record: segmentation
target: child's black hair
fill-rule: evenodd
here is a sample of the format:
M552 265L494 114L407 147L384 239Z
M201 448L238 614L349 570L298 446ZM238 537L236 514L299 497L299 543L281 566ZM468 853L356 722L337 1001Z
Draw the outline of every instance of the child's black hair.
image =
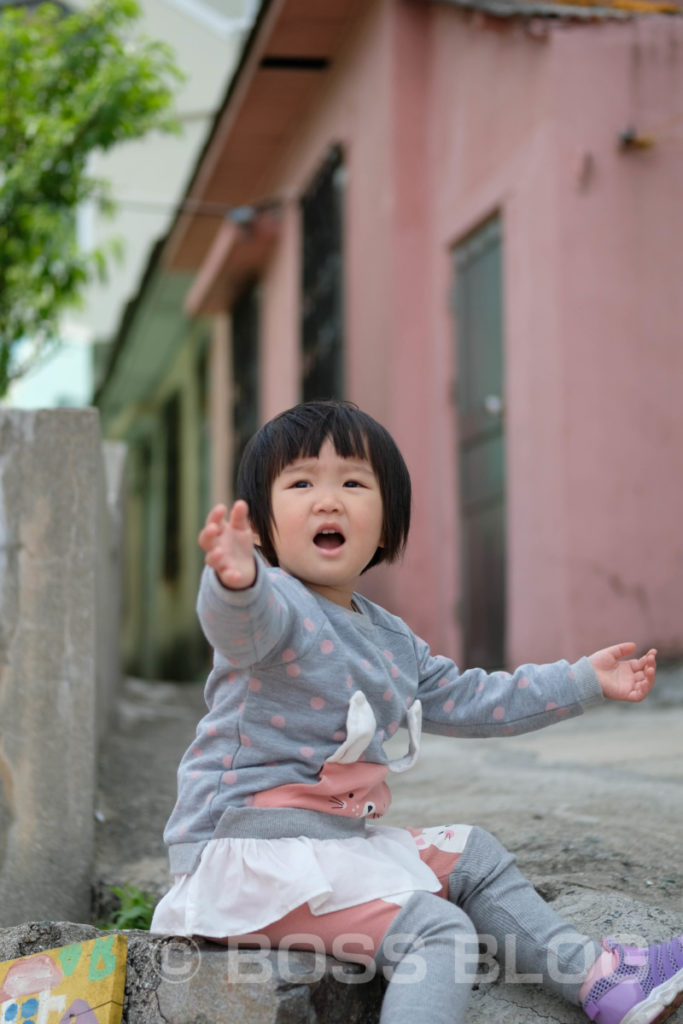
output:
M268 562L276 566L278 562L272 538L273 520L271 498L272 484L283 469L299 458L317 457L324 441L329 438L339 456L368 459L379 482L383 506L383 546L378 548L363 572L382 561L392 562L402 554L408 537L411 507L411 481L404 459L389 432L374 419L350 402L326 400L302 403L280 414L265 424L250 440L245 449L238 470L236 497L247 500L252 527L259 537L261 550Z

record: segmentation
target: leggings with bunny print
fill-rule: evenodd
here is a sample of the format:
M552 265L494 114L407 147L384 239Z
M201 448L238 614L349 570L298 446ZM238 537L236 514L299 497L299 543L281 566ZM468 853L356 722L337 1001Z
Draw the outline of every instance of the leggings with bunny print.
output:
M313 915L305 904L263 930L258 936L239 936L226 941L238 945L265 939L274 946L286 943L290 948L320 948L340 959L373 965L388 981L379 1024L456 1024L462 1022L473 983L500 967L505 978L542 984L576 1004L583 979L602 951L596 942L578 932L551 909L518 870L515 859L492 835L477 827L450 826L440 830L411 830L421 857L432 869L442 883L441 893L415 892L401 906L382 899L321 915ZM465 839L461 854L432 845L425 837L436 831L447 834L460 830Z

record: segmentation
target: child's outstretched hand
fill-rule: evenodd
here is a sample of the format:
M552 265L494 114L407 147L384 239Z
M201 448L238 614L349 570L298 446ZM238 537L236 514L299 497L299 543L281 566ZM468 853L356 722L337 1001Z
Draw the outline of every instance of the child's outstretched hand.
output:
M249 521L247 503L241 499L234 503L228 519L226 506L221 504L215 506L209 513L204 527L198 537L199 546L206 552L205 563L215 571L221 583L226 587L232 589L244 589L253 585L256 575L256 568L253 551L254 538Z
M652 649L640 658L628 658L636 649L636 644L629 642L609 647L592 654L589 658L605 696L611 699L638 702L644 699L650 691L655 681L656 661L656 650ZM630 660L619 660L626 658Z

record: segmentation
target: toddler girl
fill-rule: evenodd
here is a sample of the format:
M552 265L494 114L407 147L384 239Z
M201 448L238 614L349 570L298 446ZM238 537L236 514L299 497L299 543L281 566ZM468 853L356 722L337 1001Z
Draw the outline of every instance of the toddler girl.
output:
M408 470L391 436L372 418L346 402L311 402L295 407L266 424L251 440L240 465L235 505L213 508L198 539L207 560L198 597L198 616L216 657L205 690L208 711L179 767L179 798L165 831L175 883L156 908L152 930L205 937L232 944L279 943L322 949L343 960L373 961L389 980L380 1017L383 1024L462 1022L477 965L477 935L491 937L502 959L513 950L516 971L538 975L549 988L580 1006L599 1024L646 1024L664 1019L683 998L683 939L643 949L604 942L604 949L561 919L519 873L513 857L490 834L471 826L403 830L375 824L390 806L389 775L410 769L418 757L421 730L457 737L498 736L541 728L607 698L631 701L643 700L655 681L655 651L634 659L635 644L619 643L572 664L525 665L512 672L460 671L450 659L437 656L399 619L355 592L360 575L373 565L400 557L408 536L411 497ZM408 729L406 755L390 762L383 744L401 725Z

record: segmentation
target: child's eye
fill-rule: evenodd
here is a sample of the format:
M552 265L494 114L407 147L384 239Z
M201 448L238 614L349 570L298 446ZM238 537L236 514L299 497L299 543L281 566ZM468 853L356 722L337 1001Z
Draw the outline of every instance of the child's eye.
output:
M354 480L349 480L344 483L345 488L346 487L362 487L363 485L360 481Z
M310 486L309 481L305 480L297 480L290 486L293 488L306 488Z

